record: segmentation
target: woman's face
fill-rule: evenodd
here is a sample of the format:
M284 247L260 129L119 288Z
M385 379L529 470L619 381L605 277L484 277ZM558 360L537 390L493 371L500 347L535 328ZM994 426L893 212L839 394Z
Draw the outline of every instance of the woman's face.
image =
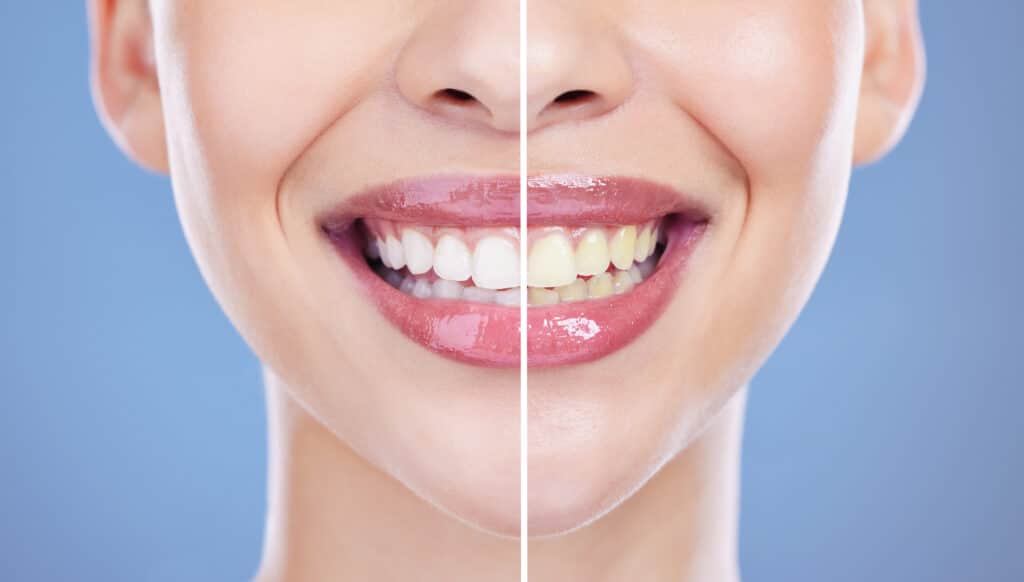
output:
M366 459L436 505L484 529L513 534L519 527L519 404L518 339L519 1L151 0L151 14L170 171L184 229L204 275L229 316L269 369L307 410ZM528 83L529 263L529 492L531 533L572 530L614 507L695 436L762 363L803 306L825 262L838 227L849 176L863 49L862 3L854 0L644 0L529 1Z

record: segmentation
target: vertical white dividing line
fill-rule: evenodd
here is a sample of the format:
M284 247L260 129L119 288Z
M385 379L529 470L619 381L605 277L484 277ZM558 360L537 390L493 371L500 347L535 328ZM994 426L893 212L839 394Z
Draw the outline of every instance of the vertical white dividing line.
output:
M526 263L528 248L527 223L527 64L527 0L519 0L520 16L519 30L520 34L519 53L519 83L520 97L519 108L520 120L519 127L520 183L520 377L520 563L521 581L526 582L528 578L528 452L528 372L527 349L527 306Z

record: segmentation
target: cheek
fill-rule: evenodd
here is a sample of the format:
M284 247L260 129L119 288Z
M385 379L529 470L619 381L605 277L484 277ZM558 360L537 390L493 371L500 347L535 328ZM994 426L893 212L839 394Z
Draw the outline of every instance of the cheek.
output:
M318 325L315 311L301 309L303 293L279 218L279 189L283 175L314 140L357 103L380 79L406 24L416 16L395 17L399 2L382 9L377 3L350 3L243 1L168 0L153 3L157 58L167 127L169 154L180 218L199 266L222 306L257 352L272 364L292 357L294 352L316 353L292 341L289 349L280 338L298 334L296 330ZM387 35L369 35L367 31L387 31Z
M662 85L677 107L714 137L744 171L745 184L728 194L727 209L717 227L713 275L696 284L687 303L704 305L702 320L683 341L694 353L706 354L701 364L684 373L694 385L733 386L746 381L769 354L804 305L824 265L839 227L851 167L853 135L863 50L863 25L860 4L854 0L722 0L714 2L660 3L660 14L635 28L634 42L646 48L647 62L655 63L647 73Z
M209 177L262 184L262 190L274 189L287 168L318 135L353 106L379 78L402 32L402 21L392 22L388 11L368 9L369 3L325 8L307 0L294 2L191 1L166 2L156 25L164 34L159 45L169 70L161 70L171 108L178 110L173 119L188 122L175 129L188 146L197 148ZM366 33L370 30L387 31L386 35ZM217 195L230 196L232 192L216 190Z
M667 34L676 36L674 41L663 37L661 46L672 46L661 66L668 68L663 76L672 79L670 89L680 107L691 114L731 152L745 170L751 182L782 182L811 175L826 149L829 156L846 155L852 138L852 124L855 113L862 47L862 20L857 2L849 0L771 0L754 3L726 0L688 9L694 28L681 34L674 27Z

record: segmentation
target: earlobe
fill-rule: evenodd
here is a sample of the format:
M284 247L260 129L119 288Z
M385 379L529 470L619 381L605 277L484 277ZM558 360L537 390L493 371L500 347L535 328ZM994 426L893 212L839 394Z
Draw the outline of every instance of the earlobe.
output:
M94 103L100 118L108 132L126 155L144 167L165 174L168 168L164 126L159 88L153 54L153 39L152 26L146 0L89 0L91 39L91 81Z
M916 110L924 84L926 66L923 42L918 15L917 0L864 0L865 35L865 54L854 149L854 163L859 165L874 162L886 155L901 139Z

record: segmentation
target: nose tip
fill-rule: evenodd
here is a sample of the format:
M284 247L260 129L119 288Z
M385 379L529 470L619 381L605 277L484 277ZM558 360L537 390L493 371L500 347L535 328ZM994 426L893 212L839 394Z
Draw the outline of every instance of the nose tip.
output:
M519 0L489 0L485 2L450 2L419 26L400 53L395 72L398 89L408 102L449 121L485 127L504 133L518 133L520 126ZM559 124L596 118L614 110L628 98L633 86L632 70L608 22L574 12L559 3L543 3L531 8L527 32L527 60L525 68L527 92L526 115L527 132L533 132Z
M608 24L593 17L564 13L566 9L550 4L544 4L531 11L527 31L527 131L533 132L562 123L582 121L599 117L613 110L627 100L633 88L633 71Z
M519 0L489 0L485 2L450 2L419 26L400 53L395 72L398 89L407 101L447 121L489 128L501 132L519 132Z

